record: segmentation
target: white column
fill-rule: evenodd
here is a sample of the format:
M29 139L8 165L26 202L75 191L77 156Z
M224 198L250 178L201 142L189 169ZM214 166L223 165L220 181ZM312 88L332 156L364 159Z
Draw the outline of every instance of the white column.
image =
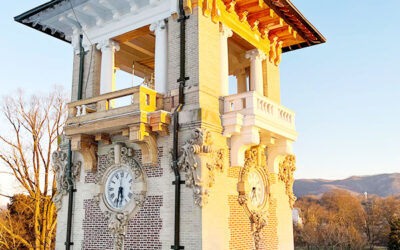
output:
M101 50L102 54L101 65L100 91L100 94L103 94L111 92L115 90L115 68L114 70L115 62L115 51L118 51L120 49L118 43L111 40L106 40L97 44L97 49Z
M160 20L150 25L150 30L155 32L156 37L155 52L155 91L162 94L166 94L167 85L167 33L166 24L164 20Z
M232 30L225 26L225 25L221 24L220 29L220 52L221 70L220 68L221 74L221 96L225 96L229 95L229 67L228 42L228 38L232 36L233 34Z
M233 74L236 76L237 82L237 93L242 93L247 91L247 77L246 70L243 68L238 70Z
M266 59L265 55L262 51L257 49L252 49L254 50L247 51L246 54L246 58L250 60L250 89L251 91L255 91L262 95L263 95L263 78L262 65L262 61Z

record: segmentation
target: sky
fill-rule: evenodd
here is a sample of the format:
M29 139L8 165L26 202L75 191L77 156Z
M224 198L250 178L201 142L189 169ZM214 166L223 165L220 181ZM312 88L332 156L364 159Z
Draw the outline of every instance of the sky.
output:
M400 0L386 0L384 6L373 0L292 0L298 9L314 24L327 39L328 43L283 54L281 65L281 99L284 106L296 112L296 125L299 136L294 146L297 162L296 178L320 178L329 179L344 178L354 175L369 175L383 173L400 172L400 132L400 70L398 42L400 38L400 21L396 17L400 8ZM68 92L71 87L73 48L68 44L13 21L13 17L43 3L43 0L31 0L29 1L7 1L0 10L0 25L2 33L0 41L0 55L1 95L14 94L17 88L23 89L28 95L41 93L45 94L54 85L62 85ZM0 178L0 193L9 189L4 176Z

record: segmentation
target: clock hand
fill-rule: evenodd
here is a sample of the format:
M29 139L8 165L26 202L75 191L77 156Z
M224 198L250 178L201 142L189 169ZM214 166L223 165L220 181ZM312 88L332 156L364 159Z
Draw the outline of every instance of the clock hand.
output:
M123 187L121 187L121 198L120 203L122 206L123 196Z
M119 186L118 191L116 202L117 207L120 202L120 196L123 196L122 195L122 187L120 187ZM121 201L122 199L122 197L121 197Z

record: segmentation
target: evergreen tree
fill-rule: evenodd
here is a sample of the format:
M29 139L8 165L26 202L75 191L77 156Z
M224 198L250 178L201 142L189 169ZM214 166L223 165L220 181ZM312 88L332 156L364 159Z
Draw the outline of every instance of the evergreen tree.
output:
M391 250L400 250L400 218L394 220L389 224L391 224L390 226L391 228L389 236L388 249Z

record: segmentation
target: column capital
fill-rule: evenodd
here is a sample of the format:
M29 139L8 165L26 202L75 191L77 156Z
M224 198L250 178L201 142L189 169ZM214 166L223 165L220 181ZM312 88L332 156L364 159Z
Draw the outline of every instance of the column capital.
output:
M166 26L166 24L165 20L159 20L151 24L149 30L150 28L150 31L157 33L161 31L161 30L165 30Z
M219 30L221 35L226 38L232 37L233 33L232 30L225 25L221 23L220 26L220 30Z
M264 52L258 49L252 49L254 50L250 50L246 52L245 56L246 58L252 60L250 61L257 60L265 60L266 58L266 56Z
M121 50L120 49L119 43L116 42L112 40L108 39L106 40L104 40L98 43L96 46L97 49L102 51L103 52L107 49L111 49L113 52Z

